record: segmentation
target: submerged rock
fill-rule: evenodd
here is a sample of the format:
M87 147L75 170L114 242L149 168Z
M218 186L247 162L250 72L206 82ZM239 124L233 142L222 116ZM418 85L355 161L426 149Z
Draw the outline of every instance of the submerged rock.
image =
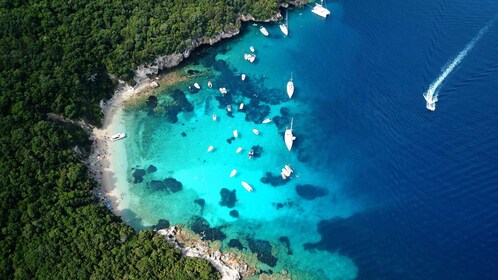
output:
M169 95L173 98L174 102L170 102L169 104L165 105L165 116L167 120L175 124L178 120L178 116L177 118L178 113L182 112L192 112L193 110L193 106L187 99L184 93L180 90L176 89Z
M182 190L182 183L173 178L166 178L164 181L169 191L173 192L174 193Z
M264 177L261 178L260 181L265 184L269 184L275 187L285 185L292 179L288 178L285 180L281 178L283 177L279 174L280 175L274 175L270 172L266 172Z
M183 132L181 133L182 137L186 137L187 136L186 132Z
M237 239L232 239L228 242L228 246L231 248L236 248L242 251L244 248L243 244Z
M256 158L261 157L262 151L263 153L263 148L261 146L257 145L256 146L252 146L251 150L253 151L253 158Z
M146 175L146 171L143 169L135 169L132 175L134 178L134 183L139 183L143 182L143 177Z
M211 228L209 223L203 218L198 216L194 216L192 219L191 226L190 225L191 230L200 235L203 240L212 240L210 241L219 240L223 240L227 237L226 236L221 229L221 227Z
M156 225L154 226L153 227L153 228L158 230L168 228L170 227L170 224L168 220L164 219L160 219Z
M233 208L235 205L236 200L237 202L236 195L236 190L233 190L231 191L225 188L222 188L220 192L221 198L220 205L222 206L226 206L229 208Z
M192 69L191 69L187 70L188 77L189 76L193 76L197 75L201 73L201 71Z
M272 267L274 267L276 264L278 260L275 256L272 255L272 248L270 242L264 240L248 239L248 241L249 249L254 253L256 253L258 260Z
M279 239L279 240L283 245L286 248L287 252L288 255L292 255L293 253L293 252L290 246L290 241L288 237L286 236L281 236Z
M151 173L153 173L157 171L157 168L155 166L151 165L150 164L146 171L150 174Z
M157 107L158 103L158 98L156 96L152 95L150 96L149 96L146 102L146 104L149 110L152 110Z
M303 185L297 185L296 187L296 191L298 195L304 199L309 200L313 200L316 198L325 196L328 194L328 190L323 188L314 186L309 184L305 184Z
M239 216L239 214L237 210L231 210L229 214L231 216L235 218L238 218Z
M197 199L193 201L195 202L194 203L198 204L202 209L205 205L205 200L203 199Z

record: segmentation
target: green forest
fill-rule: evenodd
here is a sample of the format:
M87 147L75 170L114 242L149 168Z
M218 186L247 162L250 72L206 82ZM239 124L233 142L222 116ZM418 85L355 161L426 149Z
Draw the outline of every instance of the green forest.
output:
M92 192L97 184L89 178L83 158L90 147L89 135L81 128L66 122L56 122L47 117L49 113L99 126L103 117L99 104L100 100L110 98L117 78L132 82L134 68L141 64L152 61L154 57L183 51L190 47L194 40L213 37L223 31L240 27L239 15L251 15L260 21L278 13L278 0L173 0L169 1L149 0L85 0L0 0L0 136L1 157L0 162L0 279L7 279L126 279L220 279L220 274L205 260L182 257L179 251L164 241L151 230L136 232L98 203Z

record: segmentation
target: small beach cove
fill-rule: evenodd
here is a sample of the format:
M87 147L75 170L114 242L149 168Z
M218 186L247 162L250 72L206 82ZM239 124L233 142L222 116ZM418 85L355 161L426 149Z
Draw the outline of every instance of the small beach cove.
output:
M105 119L103 129L94 131L98 153L94 153L93 158L100 157L104 195L109 199L113 212L122 217L124 221L137 229L149 228L158 225L184 225L204 239L215 242L222 252L236 250L250 259L259 259L251 264L261 273L277 273L282 271L291 275L320 279L336 274L343 279L354 279L357 269L352 261L343 255L308 251L305 244L321 239L314 229L321 220L337 217L347 217L358 211L361 207L342 195L340 180L328 171L313 154L319 153L311 140L325 141L309 124L315 122L311 107L306 103L307 87L295 72L296 94L290 100L284 89L293 71L292 60L284 56L277 60L273 59L270 49L277 50L281 40L289 39L278 33L278 25L269 25L270 38L264 38L257 27L247 26L241 38L224 42L181 66L157 80L153 78L133 88L126 88L116 92L115 97L104 105ZM284 143L284 130L289 127L293 117L297 139L290 153ZM252 63L244 59L244 53L251 53L251 45L255 50L256 60ZM286 165L293 169L288 179L282 179L281 171ZM109 142L109 136L122 132L126 133L126 138ZM249 192L241 185L246 181L255 191ZM285 46L290 53L296 42L290 41ZM228 93L222 94L219 88L226 88ZM253 159L248 156L250 150L254 155ZM159 87L151 88L154 81ZM270 119L270 123L261 123L266 119ZM233 169L237 173L230 178Z

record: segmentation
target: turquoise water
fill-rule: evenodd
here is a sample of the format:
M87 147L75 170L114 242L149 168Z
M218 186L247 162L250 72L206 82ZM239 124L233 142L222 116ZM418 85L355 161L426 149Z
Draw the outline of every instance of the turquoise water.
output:
M138 229L152 227L164 218L172 224L186 224L204 234L206 239L222 239L224 250L238 239L246 251L260 252L260 269L269 273L287 269L300 279L495 279L498 273L493 261L497 259L496 242L498 210L496 203L498 176L495 168L498 148L495 125L498 121L496 95L498 68L497 28L493 21L498 7L494 1L481 1L478 6L461 0L452 4L439 0L425 3L414 1L372 3L349 1L327 4L333 15L324 20L311 13L309 7L293 10L289 16L290 36L284 37L276 24L265 24L271 36L263 37L258 26L246 25L239 37L198 51L180 71L197 70L199 74L158 96L158 106L153 110L145 106L125 110L121 122L129 138L119 143L126 152L126 161L121 154L123 171L115 176L127 178L128 184L119 186L126 194L123 199L123 219ZM435 113L426 110L424 94L435 83L439 101ZM296 140L290 153L285 147L283 133L293 117ZM232 208L220 205L222 189L235 190L236 200ZM172 192L160 180L172 177L182 183L182 191ZM134 182L133 172L154 165L158 170L144 175L142 182ZM284 88L292 73L296 90L292 99L288 99ZM295 170L290 180L282 181L280 171L287 163ZM249 159L247 153L254 145L262 148L261 157ZM257 59L252 64L242 58L254 46ZM488 30L469 49L465 48L486 25ZM276 186L261 182L268 171L273 175ZM171 111L171 104L181 105L176 121ZM192 93L188 89L196 81L202 86L200 91ZM241 180L249 183L255 190L250 193L241 186ZM222 98L218 87L226 87L229 93ZM196 217L202 217L211 227L202 226ZM226 104L232 105L233 116L227 115ZM268 124L259 123L266 117L274 120ZM213 90L206 87L208 79L214 83ZM241 113L237 108L242 101L246 105ZM239 217L230 216L231 210L238 210ZM232 140L233 130L238 130L239 137ZM229 177L232 168L238 171L235 177ZM254 127L260 131L259 136L252 133ZM240 77L241 73L248 75L244 82ZM219 116L215 123L211 118L212 114ZM269 250L264 241L272 243ZM214 151L206 152L212 144Z

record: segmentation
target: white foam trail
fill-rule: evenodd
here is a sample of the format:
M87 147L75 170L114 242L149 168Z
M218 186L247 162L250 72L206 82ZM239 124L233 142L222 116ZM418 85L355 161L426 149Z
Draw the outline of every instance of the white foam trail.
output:
M428 89L423 95L426 101L426 108L432 111L436 109L435 105L438 100L438 89L441 84L454 69L463 59L467 54L475 45L488 30L493 24L497 17L490 21L487 25L482 28L479 32L465 47L455 58L447 67L437 79L430 85Z

